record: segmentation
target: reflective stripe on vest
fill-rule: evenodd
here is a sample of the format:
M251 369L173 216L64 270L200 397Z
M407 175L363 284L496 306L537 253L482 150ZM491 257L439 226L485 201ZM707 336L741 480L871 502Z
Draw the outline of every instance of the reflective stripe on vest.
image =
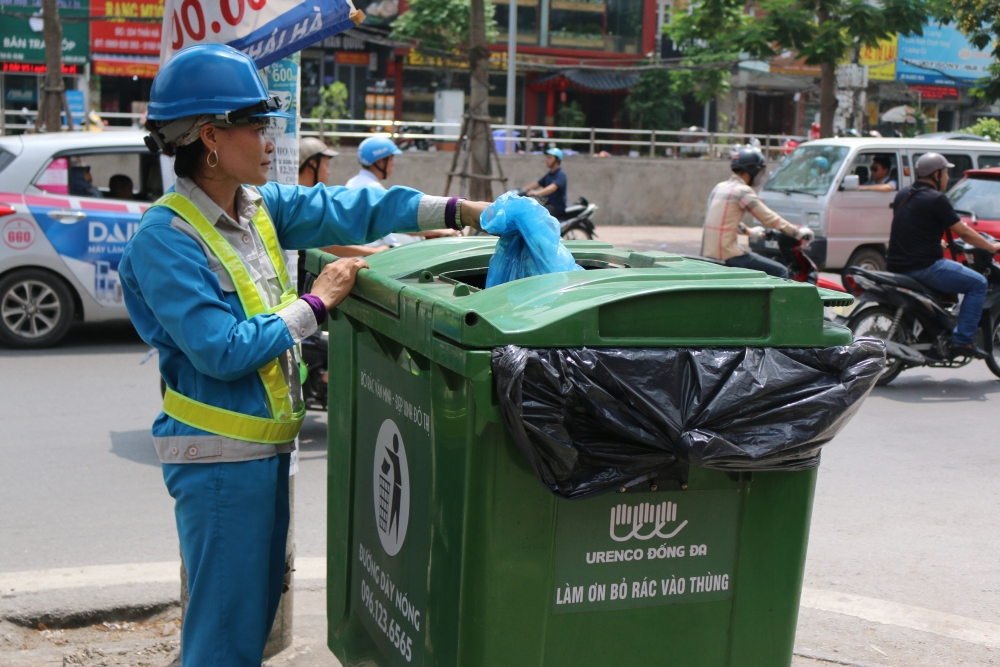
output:
M182 395L168 386L164 398L163 411L176 420L198 429L234 439L267 444L279 444L291 441L297 436L305 414L305 407L294 413L289 388L276 358L257 370L267 393L272 418L263 418L230 411L203 403ZM251 220L263 243L284 291L279 304L273 308L266 305L266 301L235 250L189 199L176 193L163 194L150 208L160 206L167 207L192 226L222 264L231 278L247 319L260 314L274 313L295 301L297 297L295 289L291 284L273 224L262 205Z

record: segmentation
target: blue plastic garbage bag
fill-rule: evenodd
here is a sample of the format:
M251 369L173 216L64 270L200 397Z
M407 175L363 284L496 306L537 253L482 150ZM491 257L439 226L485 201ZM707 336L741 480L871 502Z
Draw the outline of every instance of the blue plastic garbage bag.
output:
M582 270L568 250L560 243L560 225L541 204L531 198L519 196L512 191L502 195L481 214L481 228L488 233L500 236L495 252L490 262L486 284L487 288L522 278L556 272Z

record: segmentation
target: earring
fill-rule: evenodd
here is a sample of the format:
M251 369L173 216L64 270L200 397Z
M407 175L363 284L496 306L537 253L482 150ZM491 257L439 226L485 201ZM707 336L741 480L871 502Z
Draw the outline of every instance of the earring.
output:
M219 160L217 150L213 150L206 158L207 165L211 168L215 168L218 164ZM212 160L212 156L215 155L215 160L213 164Z

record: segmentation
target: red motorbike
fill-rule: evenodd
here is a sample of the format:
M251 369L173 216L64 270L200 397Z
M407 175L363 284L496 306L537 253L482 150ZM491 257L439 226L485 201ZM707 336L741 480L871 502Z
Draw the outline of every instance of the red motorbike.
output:
M775 230L758 227L751 229L740 223L739 228L739 234L750 235L756 239L762 239L768 248L776 248L779 252L782 263L786 265L791 280L813 284L822 288L846 293L847 291L840 283L820 276L817 266L813 260L805 251L808 246L808 242L802 239L798 239ZM723 262L701 258L697 259L723 264Z

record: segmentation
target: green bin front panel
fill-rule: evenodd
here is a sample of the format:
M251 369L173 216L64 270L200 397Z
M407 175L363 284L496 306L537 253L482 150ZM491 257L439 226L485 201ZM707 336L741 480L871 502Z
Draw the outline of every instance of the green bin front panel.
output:
M697 667L790 666L816 471L731 473L679 466L638 489L579 501L557 499L540 484L500 420L489 362L492 345L513 339L526 346L593 344L657 346L739 339L753 346L776 336L792 345L815 346L850 342L850 334L822 322L823 294L749 272L722 278L714 265L658 255L631 280L615 277L609 285L585 281L568 300L565 278L546 276L554 293L546 299L543 287L515 284L478 292L475 288L492 248L474 239L424 273L414 267L431 259L387 251L349 300L329 320L328 645L345 666L579 666L651 664ZM643 258L602 244L570 244L576 256L587 255L625 277ZM652 264L681 268L686 277L665 276ZM712 300L734 304L728 314L712 308ZM333 257L311 257L313 272ZM741 290L750 310L728 295ZM455 305L478 295L478 308ZM678 321L692 307L698 322ZM534 310L533 324L515 321Z

